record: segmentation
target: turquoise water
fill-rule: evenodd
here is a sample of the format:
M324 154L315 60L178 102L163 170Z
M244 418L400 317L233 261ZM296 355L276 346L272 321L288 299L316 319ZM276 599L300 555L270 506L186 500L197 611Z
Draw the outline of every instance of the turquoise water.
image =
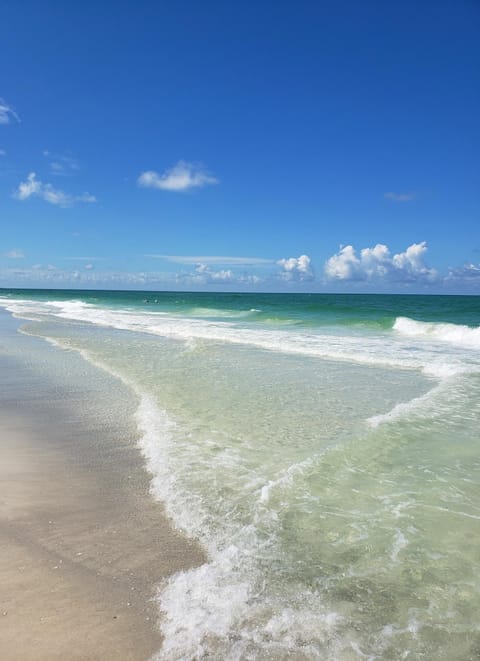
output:
M157 659L477 659L480 653L480 545L480 459L479 448L480 390L480 297L352 295L216 294L3 290L0 304L24 321L23 332L43 337L63 350L73 350L131 387L140 447L152 476L152 495L163 502L174 525L203 544L209 559L204 566L174 576L157 590L165 641Z

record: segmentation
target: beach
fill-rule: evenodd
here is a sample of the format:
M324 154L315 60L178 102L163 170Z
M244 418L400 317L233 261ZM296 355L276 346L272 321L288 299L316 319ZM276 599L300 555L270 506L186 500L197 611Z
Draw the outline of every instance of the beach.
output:
M480 417L480 310L478 297L351 295L232 294L40 290L3 290L1 298L1 440L2 586L0 657L10 659L89 658L236 661L245 659L355 661L362 659L434 658L439 661L475 660L480 644L477 625L480 596L478 535L480 523L478 424Z
M162 506L154 501L149 492L149 479L136 444L138 434L121 411L113 411L107 420L87 406L100 392L89 392L86 378L81 390L71 384L50 382L32 359L48 360L48 353L58 351L45 343L17 334L18 322L1 312L0 348L13 343L20 351L0 356L0 580L2 586L0 613L0 657L6 661L49 659L147 659L161 646L155 590L165 577L203 562L203 552L174 530L166 518ZM104 386L120 390L119 384L105 375ZM29 346L26 359L23 348Z

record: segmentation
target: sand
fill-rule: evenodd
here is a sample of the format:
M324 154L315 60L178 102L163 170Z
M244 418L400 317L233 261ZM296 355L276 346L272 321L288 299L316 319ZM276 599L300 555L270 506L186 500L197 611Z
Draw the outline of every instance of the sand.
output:
M53 388L50 382L43 389L41 377L24 362L0 353L0 657L3 661L16 660L97 659L136 660L147 659L161 648L158 609L154 599L156 587L172 573L201 564L205 559L200 548L173 529L162 508L149 494L149 477L144 469L133 430L96 418L85 420L79 410L78 393L64 386ZM54 351L38 340L38 351Z

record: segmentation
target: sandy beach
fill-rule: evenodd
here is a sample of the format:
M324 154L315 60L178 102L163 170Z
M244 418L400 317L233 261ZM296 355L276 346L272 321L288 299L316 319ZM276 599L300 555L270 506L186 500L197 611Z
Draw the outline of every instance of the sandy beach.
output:
M37 367L2 350L0 354L0 582L2 586L0 609L0 656L4 661L44 659L147 659L161 647L157 606L152 599L158 584L172 573L202 563L203 557L198 547L173 530L162 509L149 495L149 477L143 467L143 461L135 445L137 431L113 411L109 421L85 412L84 401L93 394L43 379ZM5 339L27 343L30 351L56 351L40 340L16 337L17 323L2 313L0 349ZM110 387L122 388L112 377Z

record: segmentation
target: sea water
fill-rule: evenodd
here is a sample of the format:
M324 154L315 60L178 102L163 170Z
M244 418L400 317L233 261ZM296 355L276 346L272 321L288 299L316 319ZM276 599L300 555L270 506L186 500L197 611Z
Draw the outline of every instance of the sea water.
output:
M157 597L164 643L156 659L425 659L466 660L480 657L480 297L439 296L227 294L2 290L0 304L24 321L21 331L44 338L64 352L75 351L131 389L140 448L151 476L151 494L164 504L174 526L201 543L209 560L202 566L173 576L158 586Z

